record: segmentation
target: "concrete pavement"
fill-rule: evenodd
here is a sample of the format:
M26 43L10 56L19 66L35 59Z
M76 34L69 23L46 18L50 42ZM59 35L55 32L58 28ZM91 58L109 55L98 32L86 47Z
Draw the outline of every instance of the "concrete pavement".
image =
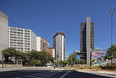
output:
M50 70L54 68L48 67L11 67L9 68L0 68L0 72L7 71L22 70Z

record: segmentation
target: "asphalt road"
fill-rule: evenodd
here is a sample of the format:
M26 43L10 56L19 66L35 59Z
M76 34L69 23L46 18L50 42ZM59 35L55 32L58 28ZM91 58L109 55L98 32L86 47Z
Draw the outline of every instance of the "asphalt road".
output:
M94 74L90 73L92 74L88 73L75 71L72 71L68 73L64 78L113 78L111 77L105 76Z
M0 78L116 78L116 75L113 76L115 77L111 77L106 74L90 73L82 72L71 70L51 70L47 69L45 70L37 69L39 70L35 69L37 70L33 69L31 69L27 68L29 69L25 69L10 71L6 71L0 72Z

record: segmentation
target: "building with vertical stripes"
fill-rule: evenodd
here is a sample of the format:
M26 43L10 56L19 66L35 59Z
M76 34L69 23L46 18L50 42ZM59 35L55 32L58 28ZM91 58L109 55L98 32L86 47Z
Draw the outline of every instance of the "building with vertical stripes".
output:
M86 60L86 62L89 66L90 64L90 53L93 48L94 50L94 22L91 22L91 18L89 17L87 17L86 20L86 22L80 22L80 55L81 53L80 59L82 59Z
M53 47L55 50L55 60L59 61L62 60L62 61L65 60L65 34L62 32L57 32L53 37Z

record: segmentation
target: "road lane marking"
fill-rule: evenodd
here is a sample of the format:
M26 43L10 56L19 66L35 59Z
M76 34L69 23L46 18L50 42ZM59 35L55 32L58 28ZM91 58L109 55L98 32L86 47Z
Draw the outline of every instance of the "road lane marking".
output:
M60 78L62 78L67 75L70 71L68 71L68 72L61 76Z

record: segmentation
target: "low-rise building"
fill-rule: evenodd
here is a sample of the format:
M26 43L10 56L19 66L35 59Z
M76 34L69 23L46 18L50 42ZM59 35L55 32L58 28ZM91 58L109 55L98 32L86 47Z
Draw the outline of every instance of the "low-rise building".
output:
M48 52L53 56L51 57L55 57L55 49L53 48L49 48L49 51Z

